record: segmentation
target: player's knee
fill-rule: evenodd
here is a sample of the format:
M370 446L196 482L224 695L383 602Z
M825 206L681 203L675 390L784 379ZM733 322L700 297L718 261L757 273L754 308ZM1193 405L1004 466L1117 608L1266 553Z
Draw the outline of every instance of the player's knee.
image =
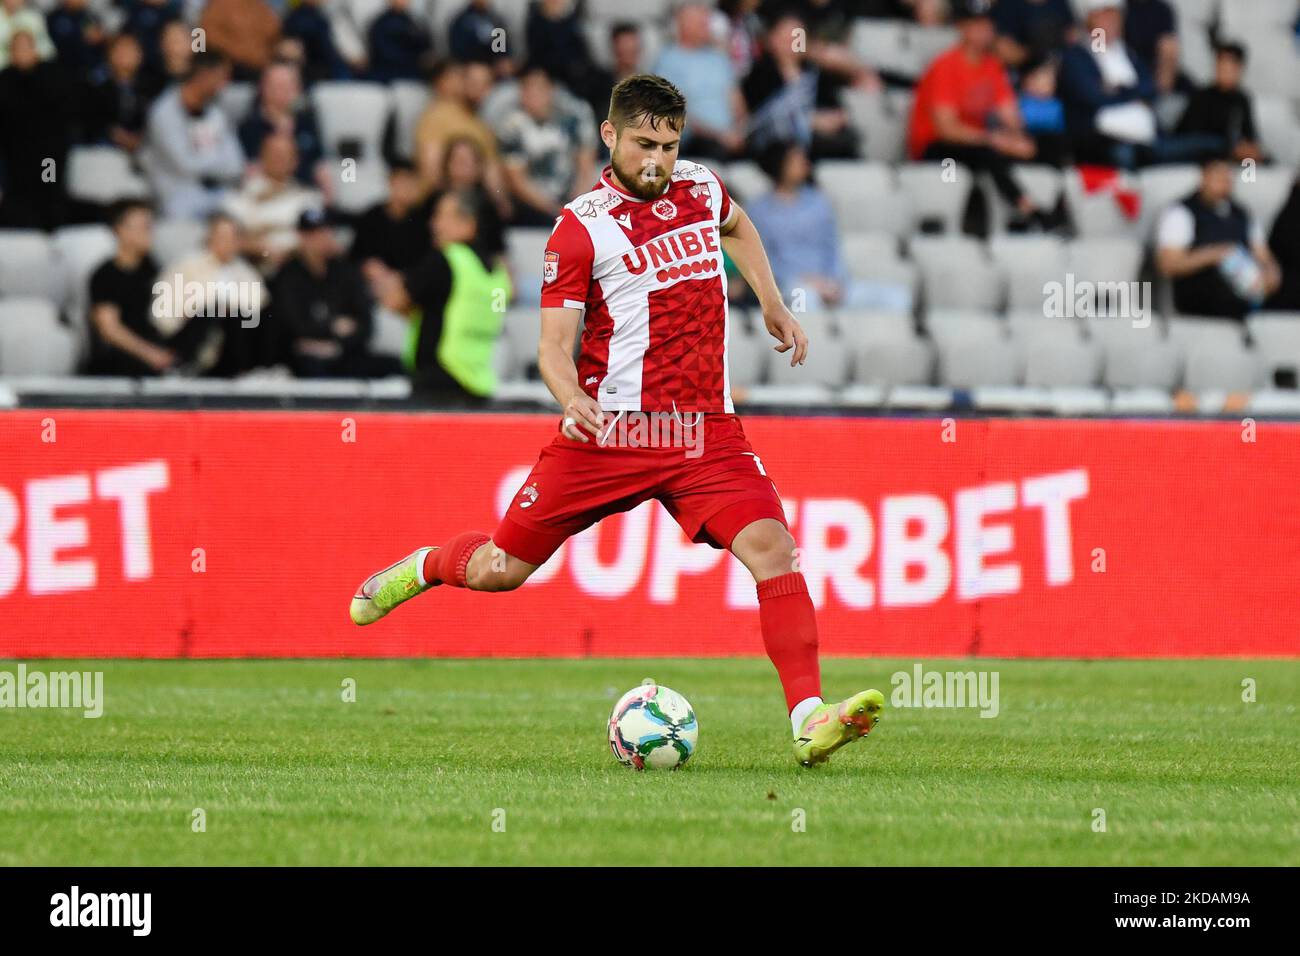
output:
M777 521L765 521L746 529L743 559L757 578L761 579L795 571L796 542L786 527Z

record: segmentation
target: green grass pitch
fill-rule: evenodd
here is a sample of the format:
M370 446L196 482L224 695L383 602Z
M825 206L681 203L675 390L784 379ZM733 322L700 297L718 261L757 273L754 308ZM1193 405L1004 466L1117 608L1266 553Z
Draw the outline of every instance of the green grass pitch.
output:
M29 670L103 669L106 713L96 721L73 711L0 709L0 865L454 864L1300 865L1300 661L1068 662L926 660L926 670L997 670L1002 712L986 720L975 710L888 708L875 732L812 772L794 766L779 688L767 660L646 660L512 661L28 662ZM616 765L607 748L604 723L615 698L649 676L689 697L700 719L700 750L680 773L641 774ZM835 659L824 662L825 690L838 697L870 685L891 695L890 676L915 662ZM1256 680L1257 701L1242 702L1242 679ZM346 678L356 681L356 702L342 701ZM1105 811L1106 832L1094 830L1095 809ZM205 812L206 830L193 831L197 808Z

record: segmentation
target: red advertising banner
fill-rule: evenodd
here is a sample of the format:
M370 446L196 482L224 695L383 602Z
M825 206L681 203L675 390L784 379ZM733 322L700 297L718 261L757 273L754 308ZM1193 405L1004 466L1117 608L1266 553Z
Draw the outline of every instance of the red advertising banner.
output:
M0 657L82 656L173 657L761 655L753 581L729 554L688 542L658 502L612 518L575 537L520 590L505 594L477 594L445 587L421 597L371 628L356 628L347 617L348 600L361 579L419 546L440 544L461 530L492 531L557 424L551 415L86 411L55 410L0 413ZM836 655L1048 657L1300 656L1300 425L1279 423L1011 420L900 420L750 417L745 430L781 493L819 619L823 652Z

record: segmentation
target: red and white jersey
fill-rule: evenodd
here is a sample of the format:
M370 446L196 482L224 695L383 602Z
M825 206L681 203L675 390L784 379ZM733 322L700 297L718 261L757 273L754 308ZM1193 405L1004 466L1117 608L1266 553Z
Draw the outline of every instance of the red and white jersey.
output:
M607 166L596 188L565 205L545 249L541 307L563 307L586 310L578 372L583 389L607 410L733 412L727 365L729 322L721 230L736 214L728 193L716 174L699 163L677 160L667 190L654 200L641 200L616 185Z

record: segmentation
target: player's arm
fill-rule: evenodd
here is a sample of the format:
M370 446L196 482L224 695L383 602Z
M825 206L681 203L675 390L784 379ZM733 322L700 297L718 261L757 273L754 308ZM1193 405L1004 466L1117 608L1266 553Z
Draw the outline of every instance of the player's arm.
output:
M581 429L598 436L604 423L603 413L598 403L582 390L573 356L576 337L582 313L577 309L558 307L542 307L541 312L541 333L538 352L538 364L543 381L562 408L565 420L561 429L565 437L585 442L589 440Z
M723 249L736 265L758 298L767 330L779 343L774 349L781 353L793 350L791 366L804 364L808 349L808 339L798 322L785 306L757 229L742 208L732 201L730 218L721 227Z

